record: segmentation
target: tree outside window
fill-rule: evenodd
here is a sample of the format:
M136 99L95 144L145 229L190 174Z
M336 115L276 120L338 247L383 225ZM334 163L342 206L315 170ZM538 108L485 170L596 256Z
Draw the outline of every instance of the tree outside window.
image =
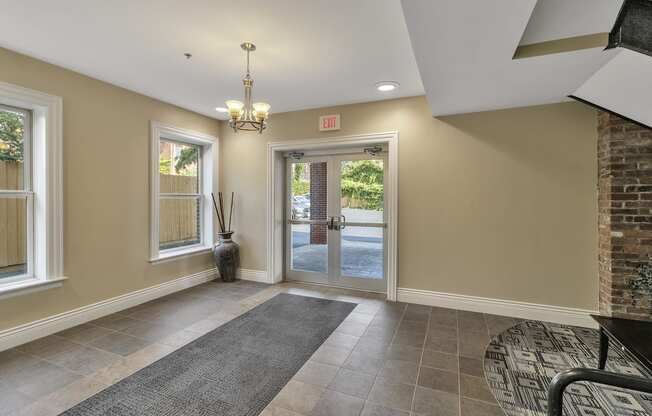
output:
M24 124L23 116L19 114L7 111L0 111L0 161L23 163L23 146Z

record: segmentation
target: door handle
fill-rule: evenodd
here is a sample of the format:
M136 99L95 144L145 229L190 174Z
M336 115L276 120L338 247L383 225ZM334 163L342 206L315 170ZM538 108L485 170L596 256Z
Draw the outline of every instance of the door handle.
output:
M340 215L337 219L337 223L336 221L336 217L332 216L331 216L329 220L328 219L327 228L330 230L334 230L338 231L344 229L346 226L346 218L344 215Z

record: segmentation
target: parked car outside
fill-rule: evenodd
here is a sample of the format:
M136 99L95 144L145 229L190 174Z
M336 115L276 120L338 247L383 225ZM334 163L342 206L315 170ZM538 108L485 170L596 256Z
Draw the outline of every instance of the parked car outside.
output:
M298 195L293 197L292 206L292 213L294 218L297 219L310 218L310 199L309 195Z

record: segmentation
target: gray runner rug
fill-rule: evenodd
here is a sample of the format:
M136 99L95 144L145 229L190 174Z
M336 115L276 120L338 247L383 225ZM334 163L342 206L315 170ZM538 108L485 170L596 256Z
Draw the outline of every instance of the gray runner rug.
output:
M66 416L210 416L257 416L354 308L357 304L280 293L273 298L93 396L62 414Z

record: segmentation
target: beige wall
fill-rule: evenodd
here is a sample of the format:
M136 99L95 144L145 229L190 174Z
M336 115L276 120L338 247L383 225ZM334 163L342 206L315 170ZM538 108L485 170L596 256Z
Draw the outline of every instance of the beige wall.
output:
M0 300L0 330L207 269L212 266L209 254L157 264L148 263L149 226L148 173L149 120L216 135L221 131L221 184L224 191L235 191L238 196L235 223L237 241L241 243L243 268L265 270L266 141L355 134L399 130L399 286L404 287L592 309L597 305L595 165L596 118L594 110L572 103L472 114L433 119L423 97L272 115L270 129L263 135L235 134L211 119L0 48L0 80L60 96L64 99L64 137L65 273L70 279L60 288ZM343 130L327 134L317 132L318 115L341 112Z
M221 137L221 184L223 191L236 191L238 204L235 221L236 239L242 246L242 267L252 269L265 269L266 142L274 140L303 139L325 136L337 136L398 130L399 134L399 286L419 289L581 308L596 309L598 288L597 273L596 190L596 113L581 104L568 103L436 118L431 117L425 98L412 98L272 115L268 132L262 135L234 133L222 124ZM318 116L332 113L342 114L342 130L330 133L318 133Z
M60 288L0 300L0 330L183 276L211 268L211 255L203 255L157 264L149 264L149 174L148 167L150 119L179 127L217 135L218 123L214 120L155 100L0 48L0 81L6 82L61 96L64 104L64 149L65 275L70 279Z

